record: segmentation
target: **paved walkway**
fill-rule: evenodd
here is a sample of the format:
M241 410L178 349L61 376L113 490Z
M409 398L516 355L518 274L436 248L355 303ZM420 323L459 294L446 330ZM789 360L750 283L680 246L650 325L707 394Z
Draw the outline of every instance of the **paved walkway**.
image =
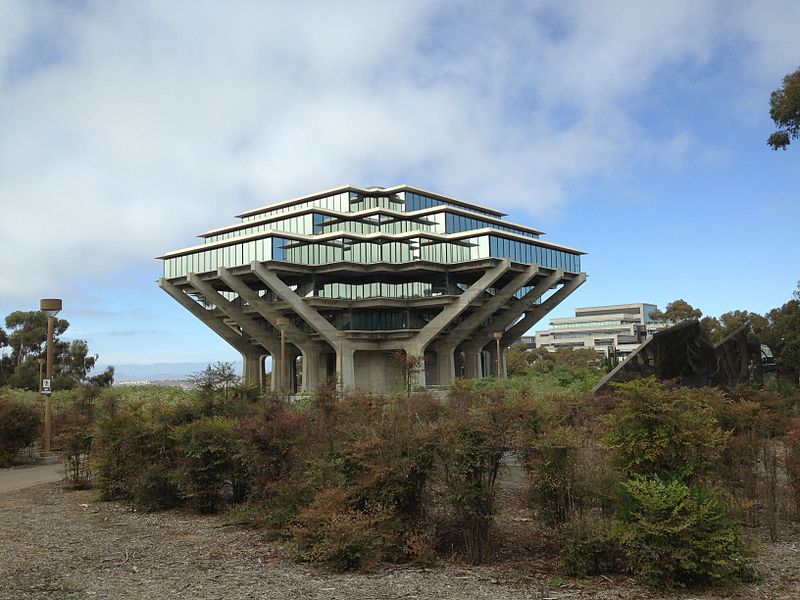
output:
M0 493L9 492L47 483L60 481L64 476L64 466L60 463L47 465L26 467L20 467L0 469Z

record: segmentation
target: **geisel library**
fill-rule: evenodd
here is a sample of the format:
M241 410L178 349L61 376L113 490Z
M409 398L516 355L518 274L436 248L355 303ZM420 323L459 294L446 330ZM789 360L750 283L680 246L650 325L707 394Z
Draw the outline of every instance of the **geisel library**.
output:
M202 234L203 244L165 254L161 288L243 355L245 381L263 382L265 356L273 357L272 389L311 391L334 377L343 386L383 391L395 388L402 375L396 350L424 361L417 382L425 386L448 385L458 377L504 376L504 351L587 279L580 267L581 251L541 239L539 230L503 221L503 212L400 184L391 188L347 186L254 209L240 215L241 222Z

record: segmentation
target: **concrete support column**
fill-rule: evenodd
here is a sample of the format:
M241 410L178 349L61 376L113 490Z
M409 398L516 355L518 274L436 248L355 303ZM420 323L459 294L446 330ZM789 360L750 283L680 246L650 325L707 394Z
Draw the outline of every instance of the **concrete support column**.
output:
M413 387L425 387L427 381L425 355L426 348L419 345L416 341L399 348L405 351L408 356L413 356L418 359L417 368L414 378Z
M283 371L279 352L272 356L272 362L271 383L270 388L272 392L279 392L281 389L281 380Z
M500 354L500 368L499 373L497 367L497 351L496 344L493 342L488 345L489 363L486 373L497 378L506 378L506 366L505 362L506 348L501 345Z
M354 360L355 346L350 342L342 339L337 346L336 351L337 357L337 381L343 389L351 388L355 388L355 377Z
M316 390L322 384L320 358L320 353L319 349L315 348L310 350L307 349L302 352L303 361L302 384L302 391L309 392Z
M488 347L486 351L488 356L488 360L485 365L485 375L489 377L497 377L496 358L496 349L493 341Z
M263 388L263 377L264 373L263 364L263 356L256 354L246 353L242 353L243 367L243 373L242 378L244 382L250 384L254 383L259 385L260 388Z
M469 379L478 379L482 378L482 363L481 354L483 346L480 346L476 344L466 344L463 349L465 360L465 377Z
M435 348L437 355L438 385L443 386L450 386L455 380L456 376L455 369L454 346L439 345Z
M287 388L290 394L294 394L301 388L298 380L297 363L297 358L302 355L297 352L288 353L287 359L288 363L287 368L288 384Z

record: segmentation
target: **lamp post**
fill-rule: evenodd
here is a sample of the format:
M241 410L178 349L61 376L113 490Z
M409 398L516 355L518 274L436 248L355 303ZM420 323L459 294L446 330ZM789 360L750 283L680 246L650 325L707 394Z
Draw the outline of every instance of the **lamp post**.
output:
M496 342L496 376L498 379L501 378L501 371L500 366L501 362L500 341L503 336L503 332L496 331L492 334Z
M289 318L281 317L276 320L276 325L280 331L280 360L281 364L280 373L280 383L279 390L284 393L288 394L287 375L286 353L285 348L285 332L286 328L289 324Z
M45 416L43 453L49 456L51 449L52 427L52 413L50 393L50 388L53 375L53 354L54 350L53 345L55 317L62 309L62 299L42 299L40 303L40 310L44 312L48 316L47 327L46 372L47 386L42 385L42 391L45 395Z

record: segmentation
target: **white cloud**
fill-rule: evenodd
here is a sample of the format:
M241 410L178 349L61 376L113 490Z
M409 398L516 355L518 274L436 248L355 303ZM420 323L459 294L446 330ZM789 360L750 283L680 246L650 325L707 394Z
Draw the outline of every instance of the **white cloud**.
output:
M240 210L343 183L386 185L405 182L536 215L559 210L569 182L603 176L623 168L633 158L676 162L698 147L694 136L680 128L651 140L636 115L644 98L659 94L682 69L701 69L739 39L748 42L752 63L781 70L797 44L787 17L750 5L709 2L643 4L639 2L558 4L505 2L489 4L413 1L370 3L154 2L54 4L4 3L0 9L0 121L4 126L0 142L0 265L0 297L10 300L58 289L71 279L111 271L193 242L189 236L229 221Z

